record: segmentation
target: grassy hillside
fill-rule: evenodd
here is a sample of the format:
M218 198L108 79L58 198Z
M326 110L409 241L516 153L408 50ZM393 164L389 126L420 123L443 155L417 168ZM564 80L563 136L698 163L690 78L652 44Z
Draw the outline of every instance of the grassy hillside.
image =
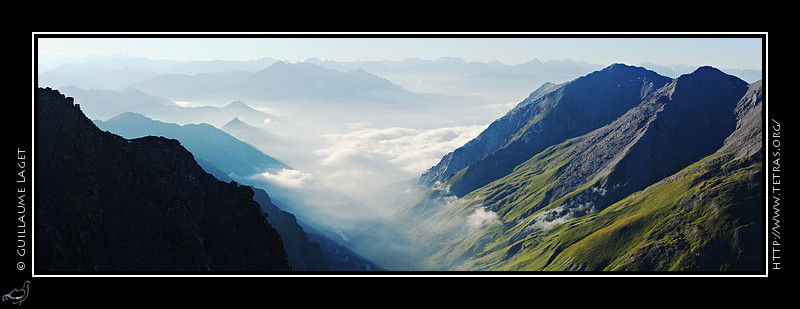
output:
M523 239L511 242L513 233L521 224L496 236L494 243L465 263L456 266L454 270L587 270L591 271L610 270L727 270L749 269L760 264L760 241L758 235L761 223L753 219L760 217L763 196L762 183L763 167L758 155L728 162L727 154L715 154L686 168L680 172L624 199L603 210L557 226L549 230L531 233ZM714 264L714 261L730 261L723 264Z

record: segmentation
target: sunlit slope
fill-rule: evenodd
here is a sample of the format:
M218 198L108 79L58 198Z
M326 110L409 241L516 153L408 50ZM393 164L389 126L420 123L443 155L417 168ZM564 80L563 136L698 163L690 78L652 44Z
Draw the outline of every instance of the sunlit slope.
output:
M758 269L760 248L760 214L763 203L762 190L762 164L757 155L728 162L728 156L718 154L709 157L662 181L631 195L601 211L555 226L550 230L534 232L517 241L514 236L522 224L492 236L492 242L465 262L452 268L456 270L632 270L658 271L667 270L725 270Z
M507 175L458 198L449 192L450 186L461 181L461 172L453 174L398 213L395 219L407 233L405 241L418 244L426 254L419 264L430 270L730 270L756 268L760 243L758 238L762 185L761 140L761 82L749 86L712 68L702 69L674 80L616 120L590 133L547 148L516 167Z

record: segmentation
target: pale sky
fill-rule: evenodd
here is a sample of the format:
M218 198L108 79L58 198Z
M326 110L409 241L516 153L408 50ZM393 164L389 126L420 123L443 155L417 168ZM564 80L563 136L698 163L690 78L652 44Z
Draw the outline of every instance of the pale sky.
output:
M320 37L276 38L198 37L186 38L197 33L155 34L185 37L143 38L113 38L119 34L98 34L105 37L88 37L96 34L73 34L64 38L47 38L48 34L38 34L36 47L39 55L57 55L70 56L103 55L133 56L155 59L186 60L251 60L266 57L292 62L300 62L312 57L324 60L346 61L361 60L398 60L417 58L433 60L443 57L459 57L469 61L484 62L496 60L511 65L538 59L543 61L568 59L603 65L619 62L630 64L649 62L664 65L709 65L719 68L752 69L762 69L762 41L761 34L743 34L741 38L730 37L730 34L709 34L710 38L680 37L664 37L648 38L659 34L644 34L640 37L627 38L601 37L589 38L523 37L519 34L477 34L473 37L462 37L466 34L437 34L421 33L405 34L401 37L390 37L394 34L366 34L371 37L355 37L364 34L339 34L335 37L325 34ZM217 33L212 36L231 36ZM146 33L136 36L154 36Z

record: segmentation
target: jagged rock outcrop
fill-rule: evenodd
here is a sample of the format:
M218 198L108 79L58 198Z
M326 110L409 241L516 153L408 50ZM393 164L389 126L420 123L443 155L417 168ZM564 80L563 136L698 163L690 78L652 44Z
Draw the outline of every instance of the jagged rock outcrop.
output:
M116 135L99 130L80 110L79 105L55 90L38 88L37 92L36 147L36 271L291 271L280 236L268 223L258 204L253 199L254 192L250 187L219 181L200 167L191 154L175 140L158 137L146 137L128 140Z

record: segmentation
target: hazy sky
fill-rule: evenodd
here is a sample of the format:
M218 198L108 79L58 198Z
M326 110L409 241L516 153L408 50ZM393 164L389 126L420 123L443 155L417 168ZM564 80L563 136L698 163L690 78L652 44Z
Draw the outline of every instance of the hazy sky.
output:
M401 60L409 58L436 59L443 57L459 57L469 61L485 62L495 60L508 64L517 64L535 59L544 60L568 59L596 64L608 64L618 62L633 64L647 61L664 65L711 65L719 68L762 69L762 38L721 37L729 34L709 34L710 38L678 37L643 38L654 34L647 34L634 38L605 37L599 38L557 37L524 38L517 34L510 35L496 34L477 34L473 37L462 37L466 34L437 34L435 38L428 33L406 34L402 37L386 37L394 34L368 34L371 38L357 38L360 34L340 34L336 37L274 38L214 38L209 36L196 38L113 38L119 34L99 34L106 37L86 38L96 34L73 34L68 38L44 38L49 34L38 34L36 47L39 55L63 55L70 56L103 55L137 56L155 59L190 60L250 60L267 57L293 62L298 62L314 57L324 60L348 61L357 60ZM195 33L182 34L176 36L199 35ZM214 36L225 36L225 34L210 34ZM154 34L137 34L143 36Z

